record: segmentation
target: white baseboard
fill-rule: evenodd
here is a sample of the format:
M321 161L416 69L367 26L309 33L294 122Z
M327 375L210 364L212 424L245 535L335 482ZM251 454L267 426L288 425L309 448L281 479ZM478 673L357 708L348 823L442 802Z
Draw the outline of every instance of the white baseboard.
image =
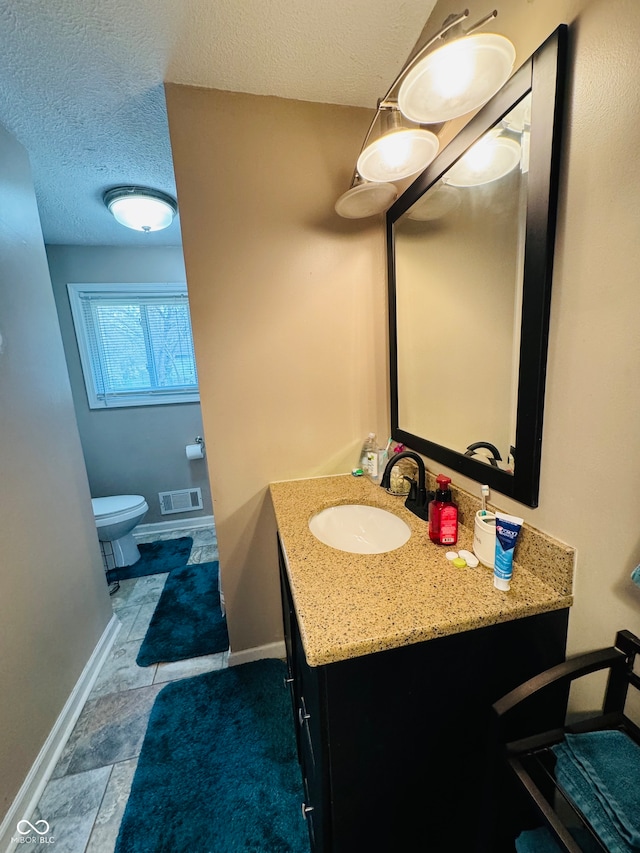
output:
M286 659L286 649L284 641L277 642L236 652L231 651L229 655L228 664L230 667L262 659L269 658Z
M137 525L133 532L134 539L140 536L146 536L152 533L160 533L169 530L208 528L214 526L214 515L210 515L193 518L174 519L160 522Z
M46 740L18 793L0 826L0 852L11 853L17 846L11 838L17 836L16 827L20 820L30 818L52 773L102 667L112 647L121 624L115 615L110 620Z

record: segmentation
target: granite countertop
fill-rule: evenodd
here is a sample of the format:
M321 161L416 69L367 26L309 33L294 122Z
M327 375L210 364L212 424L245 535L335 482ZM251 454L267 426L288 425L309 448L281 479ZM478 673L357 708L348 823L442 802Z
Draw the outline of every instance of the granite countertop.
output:
M307 662L317 666L571 606L570 582L549 583L555 572L553 560L562 561L561 572L572 571L573 550L542 535L540 567L535 557L537 545L531 527L528 532L527 565L518 564L518 545L510 592L500 592L493 585L493 571L481 565L476 568L455 569L444 555L448 549L430 542L427 523L405 509L402 497L393 496L364 477L341 475L271 483L270 490ZM318 541L307 527L311 516L330 506L353 503L376 506L394 512L410 526L412 533L406 544L388 553L360 555L337 550ZM451 550L472 549L473 532L460 524L458 544Z

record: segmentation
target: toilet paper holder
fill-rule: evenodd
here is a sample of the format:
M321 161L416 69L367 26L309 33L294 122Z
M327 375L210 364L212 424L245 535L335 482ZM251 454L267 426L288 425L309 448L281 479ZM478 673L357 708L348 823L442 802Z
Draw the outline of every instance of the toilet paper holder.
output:
M205 457L205 446L203 438L200 436L196 436L194 440L194 444L187 445L185 449L187 458L191 460L196 459L200 459Z

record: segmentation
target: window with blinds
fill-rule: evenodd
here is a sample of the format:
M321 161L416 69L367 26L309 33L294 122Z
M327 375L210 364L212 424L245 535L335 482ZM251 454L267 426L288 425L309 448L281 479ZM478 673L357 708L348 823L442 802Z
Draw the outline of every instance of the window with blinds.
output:
M90 408L122 407L199 401L198 385L186 284L71 284L67 285L86 389Z

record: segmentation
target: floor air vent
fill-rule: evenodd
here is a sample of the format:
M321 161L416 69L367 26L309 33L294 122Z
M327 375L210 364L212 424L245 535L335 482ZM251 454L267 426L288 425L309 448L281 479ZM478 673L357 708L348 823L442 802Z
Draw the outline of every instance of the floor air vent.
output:
M163 515L168 514L186 512L202 509L203 505L201 491L200 487L193 489L177 490L159 493L160 508Z

